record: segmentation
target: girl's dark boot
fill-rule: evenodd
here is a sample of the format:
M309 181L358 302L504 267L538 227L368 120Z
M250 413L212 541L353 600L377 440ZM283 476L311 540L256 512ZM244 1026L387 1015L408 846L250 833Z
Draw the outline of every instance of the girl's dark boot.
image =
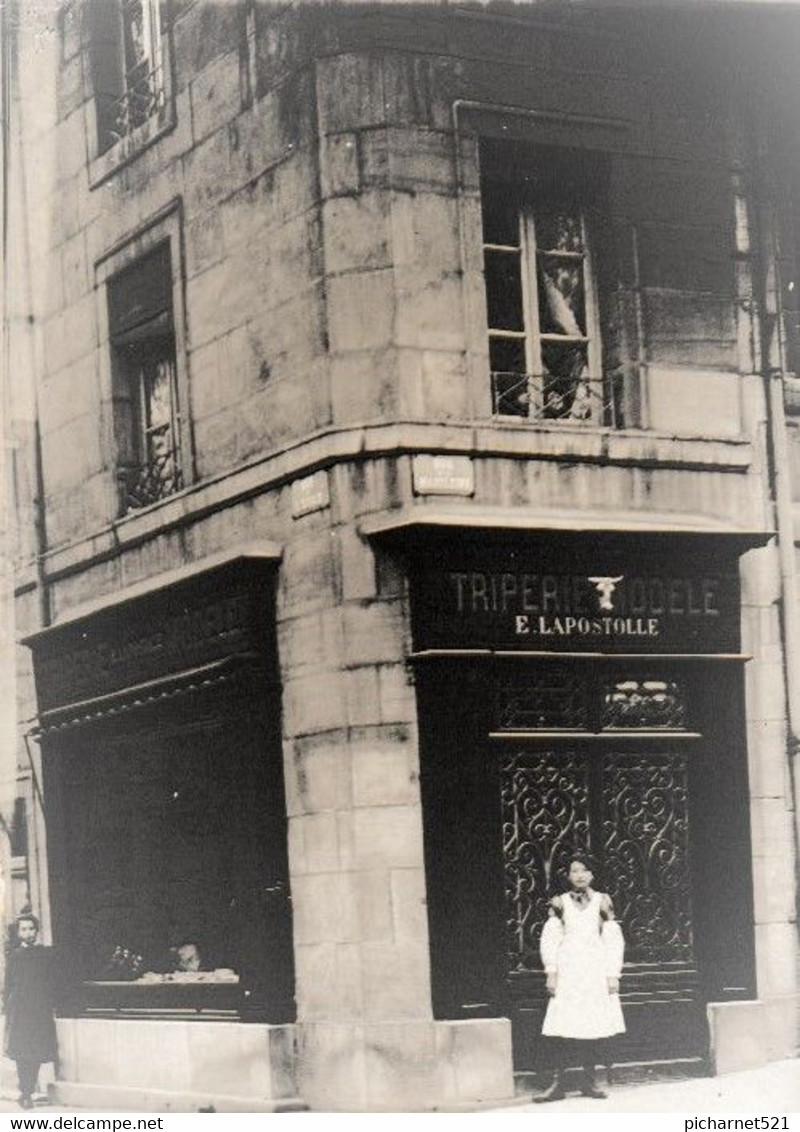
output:
M562 1082L562 1075L560 1070L555 1070L552 1081L548 1089L533 1098L533 1103L540 1104L559 1100L565 1097L565 1093Z
M607 1099L608 1093L598 1086L595 1079L595 1065L591 1063L583 1065L583 1080L581 1090L583 1096L594 1099Z

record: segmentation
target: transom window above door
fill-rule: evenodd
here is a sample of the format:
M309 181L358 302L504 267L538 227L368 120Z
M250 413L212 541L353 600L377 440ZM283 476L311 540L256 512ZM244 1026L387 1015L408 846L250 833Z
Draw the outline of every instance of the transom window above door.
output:
M654 665L645 666L627 661L595 663L591 660L565 663L556 660L539 663L520 672L498 672L495 687L495 734L547 733L568 732L572 734L651 734L692 735L696 712L691 689L683 679Z

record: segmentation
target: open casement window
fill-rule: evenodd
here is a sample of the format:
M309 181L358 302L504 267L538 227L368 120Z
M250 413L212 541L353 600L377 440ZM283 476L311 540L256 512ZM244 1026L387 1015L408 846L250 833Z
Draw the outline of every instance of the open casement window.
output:
M173 328L169 244L163 244L111 279L108 284L109 322L113 355L115 430L118 453L118 479L123 513L156 502L182 487L179 442L180 434L176 374L175 339Z
M536 420L614 424L614 408L603 373L601 336L595 269L592 252L593 221L598 215L591 196L581 200L579 178L560 179L556 169L547 169L547 181L526 176L519 183L485 178L482 192L484 253L493 413L497 416Z
M91 0L91 53L98 128L98 152L103 153L164 109L166 100L165 71L165 47L162 30L163 22L160 0Z

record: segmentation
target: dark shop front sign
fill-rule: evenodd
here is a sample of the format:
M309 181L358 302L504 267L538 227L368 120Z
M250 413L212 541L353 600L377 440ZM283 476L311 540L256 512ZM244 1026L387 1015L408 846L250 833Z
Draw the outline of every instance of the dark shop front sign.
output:
M76 623L54 628L31 641L39 704L42 711L117 691L246 652L264 652L271 637L271 586L253 577L254 567L225 568L96 614Z
M415 648L505 648L542 651L653 652L734 652L739 648L738 576L735 568L691 571L664 563L660 568L601 555L566 570L517 552L511 561L453 563L446 568L431 570L417 569L412 583Z

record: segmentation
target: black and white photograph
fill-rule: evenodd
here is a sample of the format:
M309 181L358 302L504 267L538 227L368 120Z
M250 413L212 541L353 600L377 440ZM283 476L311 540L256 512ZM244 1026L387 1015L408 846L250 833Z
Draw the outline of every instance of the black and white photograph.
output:
M92 1128L91 1114L140 1114L139 1127L185 1132L241 1114L520 1114L550 1130L631 1113L671 1114L654 1132L711 1128L700 1115L758 1116L751 1128L790 1130L800 1096L800 3L738 0L0 0L2 319L0 487L0 1128ZM20 1117L83 1114L83 1124L24 1123Z

